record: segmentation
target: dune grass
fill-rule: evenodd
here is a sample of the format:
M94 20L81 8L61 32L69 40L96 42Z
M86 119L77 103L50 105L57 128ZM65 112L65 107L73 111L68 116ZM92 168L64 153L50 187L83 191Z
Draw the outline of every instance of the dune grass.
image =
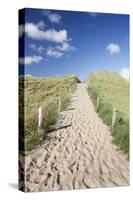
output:
M70 98L70 91L72 92L75 90L77 82L79 81L76 76L71 75L67 75L69 76L59 77L42 78L24 77L20 77L19 82L19 121L20 132L19 136L20 142L19 141L20 146L20 150L24 152L30 151L35 148L36 145L40 143L40 137L37 130L38 130L38 108L40 107L45 108L49 108L48 115L44 121L43 122L42 127L44 131L44 136L46 137L48 133L47 132L48 129L57 122L58 118L59 102L59 95L61 98L61 110L62 110L66 107L69 102Z
M113 142L117 144L125 153L129 153L129 82L122 78L121 76L114 72L108 72L104 71L106 72L98 72L92 73L89 77L87 81L88 89L89 92L91 92L91 97L96 109L97 101L98 96L100 98L98 110L97 111L99 115L106 124L111 127L112 123L112 116L113 108L119 109L118 110L116 121L114 128L111 128L112 133L113 137Z

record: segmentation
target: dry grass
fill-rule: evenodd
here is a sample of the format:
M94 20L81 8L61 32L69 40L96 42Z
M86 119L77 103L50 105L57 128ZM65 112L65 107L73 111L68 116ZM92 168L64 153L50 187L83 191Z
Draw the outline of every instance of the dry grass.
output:
M99 115L103 120L105 123L111 127L112 117L112 112L114 107L118 109L117 120L115 126L112 130L112 135L114 136L114 140L113 141L120 146L120 147L123 151L128 153L129 151L129 82L122 78L121 76L114 72L95 72L90 75L87 82L88 86L88 90L91 91L91 97L93 102L96 108L97 98L98 97L100 97L100 101L98 111Z
M75 88L78 80L75 76L69 75L67 76L62 77L46 78L40 78L24 77L26 78L21 77L19 81L19 94L20 106L19 104L20 118L19 120L20 124L20 149L25 152L26 151L30 151L39 143L40 139L37 132L37 121L38 121L37 117L38 109L39 107L46 108L50 107L47 118L45 120L43 126L46 135L47 130L48 130L51 125L55 124L58 118L58 107L59 105L58 100L60 95L62 102L61 109L62 109L66 106L69 101L70 97L70 90L71 92L76 89Z

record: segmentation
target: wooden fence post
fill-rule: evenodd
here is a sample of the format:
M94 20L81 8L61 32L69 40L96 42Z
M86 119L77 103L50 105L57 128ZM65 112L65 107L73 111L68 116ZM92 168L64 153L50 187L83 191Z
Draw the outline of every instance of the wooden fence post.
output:
M42 127L41 128L42 124L42 108L40 106L38 109L38 133L40 133L40 131Z
M115 108L113 109L112 122L112 128L114 128L116 121L117 113L119 111Z
M97 99L97 105L96 109L98 110L100 98L99 96Z
M59 95L59 108L58 110L60 113L61 109L61 97Z

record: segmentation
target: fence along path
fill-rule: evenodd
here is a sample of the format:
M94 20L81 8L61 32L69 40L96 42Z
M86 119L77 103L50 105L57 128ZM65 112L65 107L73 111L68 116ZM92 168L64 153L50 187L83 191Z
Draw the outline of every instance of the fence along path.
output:
M121 152L115 144L112 144L112 137L109 129L102 121L99 117L95 110L84 84L80 83L72 96L70 106L69 104L68 108L60 113L60 118L59 122L60 126L55 131L51 132L49 138L42 144L36 149L31 152L26 158L26 173L26 191L37 191L54 190L65 189L88 188L110 186L115 186L128 185L129 167L129 163L126 156Z

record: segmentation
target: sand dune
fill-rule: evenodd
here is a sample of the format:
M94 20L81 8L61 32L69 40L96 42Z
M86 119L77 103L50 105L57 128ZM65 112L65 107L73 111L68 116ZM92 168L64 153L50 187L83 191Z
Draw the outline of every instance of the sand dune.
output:
M68 108L60 113L60 118L58 126L56 130L51 133L48 139L29 154L26 158L25 166L26 180L26 191L43 191L52 190L69 189L92 188L96 187L123 186L129 184L129 163L126 156L120 151L116 145L112 144L112 137L109 128L104 124L95 111L94 107L88 94L85 88L85 84L78 84L77 88L72 96L70 104Z

